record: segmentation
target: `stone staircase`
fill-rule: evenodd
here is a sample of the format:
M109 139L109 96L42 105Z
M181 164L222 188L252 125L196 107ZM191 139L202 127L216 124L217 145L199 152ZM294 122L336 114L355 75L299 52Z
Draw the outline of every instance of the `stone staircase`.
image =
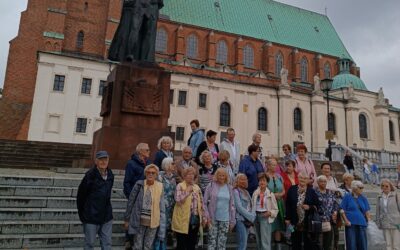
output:
M74 168L55 168L51 170L0 168L0 249L50 249L57 250L66 249L71 250L82 249L84 240L82 232L82 226L77 213L75 200L78 186L86 169ZM113 237L113 249L123 249L124 242L123 217L126 207L126 200L122 191L122 186L124 171L114 169L115 179L112 200L114 214ZM368 185L365 192L371 205L372 213L375 214L375 208L377 188ZM227 249L235 249L236 245L235 233L229 233ZM247 249L256 249L255 241L250 241Z
M40 170L31 170L5 169L0 168L0 249L82 249L84 240L82 232L82 226L77 213L76 206L76 202L77 188L83 176L84 169L70 169L73 173L63 173ZM114 215L113 238L113 249L123 249L125 235L123 228L123 217L126 207L126 200L121 189L122 187L123 176L121 172L115 170L116 174L112 198L112 202Z
M84 167L90 159L91 151L91 145L79 144L58 143L46 142L26 141L4 140L0 139L0 167L19 168L32 168L47 169L54 168L54 166L69 168L74 167Z

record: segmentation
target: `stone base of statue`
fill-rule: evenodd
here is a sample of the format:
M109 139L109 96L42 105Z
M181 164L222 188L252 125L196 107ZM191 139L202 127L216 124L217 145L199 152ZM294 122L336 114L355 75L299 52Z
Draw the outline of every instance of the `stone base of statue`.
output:
M170 112L169 97L170 83L171 75L162 68L155 64L140 62L134 63L124 63L117 66L109 75L103 95L101 111L101 115L103 118L102 128L95 132L93 139L92 156L99 150L106 150L110 156L110 167L123 170L127 162L135 151L137 144L141 142L148 143L153 154L157 151L157 142L160 137L164 135L171 135L168 126L168 120Z

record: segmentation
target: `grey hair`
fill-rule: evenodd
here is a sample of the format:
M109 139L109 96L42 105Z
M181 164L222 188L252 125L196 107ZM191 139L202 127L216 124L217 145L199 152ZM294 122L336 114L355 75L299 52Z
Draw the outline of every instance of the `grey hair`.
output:
M382 185L384 183L388 183L390 187L390 191L394 192L395 190L395 188L393 184L389 179L385 178L383 180L382 178L380 185Z
M172 159L174 158L169 157L165 157L167 158L164 158L161 165L161 169L165 171L170 167L174 160Z
M206 154L209 154L212 158L212 155L210 151L206 150L202 152L199 158L200 161L203 165L204 163L203 159Z
M321 175L319 176L318 176L316 180L317 180L317 182L323 181L327 181L327 177L325 175Z
M139 143L136 147L136 153L140 153L140 151L144 149L144 148L149 146L148 145L147 143Z
M351 184L351 188L353 191L358 188L363 187L364 187L363 183L361 181L357 180L353 180Z
M163 136L158 140L157 147L160 151L161 147L161 144L164 142L169 142L171 146L171 149L170 150L174 149L173 148L173 141L171 137L167 136Z
M252 138L253 143L255 139L259 134L261 137L261 134L256 132L257 133L254 133L252 137Z
M301 171L298 175L298 177L309 178L309 176L305 171Z
M185 146L182 150L182 152L186 150L190 150L190 152L192 152L192 148L189 146Z

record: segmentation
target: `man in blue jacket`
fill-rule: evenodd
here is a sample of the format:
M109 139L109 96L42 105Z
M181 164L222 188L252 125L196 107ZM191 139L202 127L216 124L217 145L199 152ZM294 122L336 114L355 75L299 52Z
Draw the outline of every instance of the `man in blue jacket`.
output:
M136 152L132 155L125 168L124 186L123 191L127 199L129 199L130 194L135 184L139 180L145 180L144 171L145 167L152 163L149 159L150 153L149 145L145 143L139 143L136 148Z
M188 140L188 147L189 145L192 149L192 156L195 157L196 157L197 150L199 146L205 139L204 132L199 127L200 125L198 120L197 119L191 121L190 124L192 131L192 132Z
M97 233L99 235L101 247L104 250L111 250L112 246L112 226L113 218L111 202L111 194L114 181L114 176L112 172L108 167L109 159L109 154L105 151L100 151L96 153L95 166L88 170L85 175L78 188L77 201L77 205L79 217L83 225L83 229L85 236L85 244L84 249L89 250L94 249L94 245Z

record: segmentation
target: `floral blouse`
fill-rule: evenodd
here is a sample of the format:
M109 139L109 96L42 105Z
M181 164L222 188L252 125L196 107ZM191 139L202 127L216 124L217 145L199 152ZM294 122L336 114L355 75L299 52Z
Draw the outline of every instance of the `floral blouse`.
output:
M321 205L319 209L319 213L322 219L322 221L331 221L332 217L332 214L336 211L338 211L339 207L338 203L337 203L335 194L333 191L326 189L326 191L322 193L318 187L315 190Z
M175 203L175 199L176 181L173 174L169 176L163 171L161 171L159 175L159 181L162 182L163 186L164 196L165 206L166 224L166 228L169 229L171 225L172 216L173 210Z

